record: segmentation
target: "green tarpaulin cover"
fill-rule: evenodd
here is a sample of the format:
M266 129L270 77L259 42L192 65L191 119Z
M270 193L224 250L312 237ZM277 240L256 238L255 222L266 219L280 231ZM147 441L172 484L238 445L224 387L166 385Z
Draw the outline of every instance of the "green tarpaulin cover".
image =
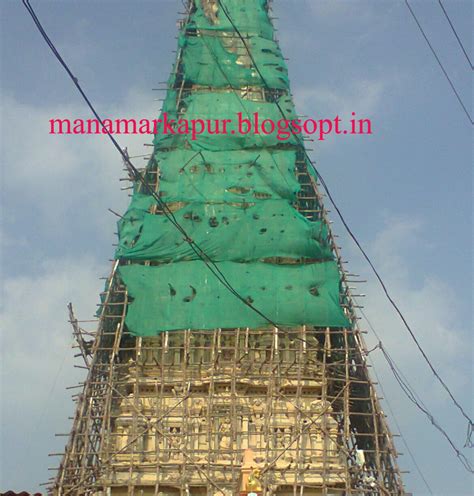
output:
M120 267L120 274L128 287L129 295L133 300L127 315L127 325L132 329L139 329L142 336L151 336L161 331L187 328L202 329L245 327L257 328L268 325L267 321L239 300L222 285L201 261L193 261L170 264L158 267L138 265L127 265ZM300 325L310 322L324 321L329 327L342 327L348 323L338 307L339 277L337 267L332 263L312 264L308 266L275 266L270 264L222 262L218 266L232 286L236 288L241 296L277 323L287 325Z
M296 210L297 193L302 190L296 175L296 161L302 159L300 139L279 140L276 131L267 135L238 132L237 113L250 120L257 112L260 120L294 119L296 115L290 92L286 65L273 35L273 27L268 17L265 0L222 0L228 13L246 41L245 45L220 7L211 11L204 9L205 2L195 2L195 9L180 34L178 58L169 81L169 88L162 109L169 119L232 119L226 134L206 131L192 139L190 135L164 133L162 124L154 138L154 150L146 171L158 171L158 192L188 236L215 262L233 288L247 301L278 325L287 326L303 324L328 327L341 327L350 325L340 305L340 274L328 241L328 228L323 222L309 220ZM166 330L254 327L269 325L267 320L247 306L220 282L195 252L152 197L136 185L130 206L118 224L119 240L116 256L120 260L119 275L127 287L130 299L125 323L131 333L140 336L151 336Z

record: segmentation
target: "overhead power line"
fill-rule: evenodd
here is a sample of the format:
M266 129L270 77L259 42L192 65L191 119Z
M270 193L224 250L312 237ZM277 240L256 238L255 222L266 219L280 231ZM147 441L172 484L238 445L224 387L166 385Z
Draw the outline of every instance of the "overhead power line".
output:
M374 334L378 341L376 348L379 348L397 382L405 395L428 419L435 428L443 435L450 445L458 459L466 470L473 473L473 469L468 459L456 446L454 442L443 427L438 422L420 397L411 385L401 370L384 346L379 335L363 310L359 309L361 314ZM418 471L424 482L428 487L431 494L431 489L428 484L415 459L409 447L407 446L409 452ZM470 433L468 432L466 441L466 445L470 443Z
M346 230L371 268L382 288L386 297L401 319L405 327L422 355L424 359L439 382L448 394L455 405L468 422L470 429L474 424L464 409L456 399L451 391L439 374L422 347L402 312L391 296L382 278L368 255L349 226L333 197L324 179L315 167L302 142L300 136L295 135L300 142L301 147L307 159L313 166L318 176L318 178ZM245 39L240 32L223 4L222 0L217 0L219 5L241 40L251 60L265 87L270 90L269 86L261 72L251 52ZM283 117L286 119L286 115L278 101L275 102Z
M474 67L466 50L465 49L461 40L457 33L457 32L441 0L437 0L451 28L457 40L459 45L463 51L464 55L468 62L470 66L471 70L474 70Z
M424 31L414 12L409 3L408 0L405 0L405 3L417 25L419 29L430 49L432 53L440 67L448 82L458 101L472 125L474 124L474 122L470 114L462 100L452 81L432 45Z
M388 407L388 409L391 415L391 419L396 427L399 435L402 441L405 446L410 457L413 463L429 494L433 495L433 492L423 472L420 467L414 454L411 449L398 421L390 402L386 394L378 373L374 366L373 372L376 379L384 400ZM373 366L374 362L373 360L369 355L369 360ZM377 344L376 348L380 347Z
M458 449L445 430L440 425L431 413L417 400L416 395L407 382L403 378L400 370L393 361L393 360L387 351L380 342L379 347L387 362L392 372L401 388L410 401L419 409L423 412L433 425L446 439L462 464L467 471L474 473L469 461L465 455Z

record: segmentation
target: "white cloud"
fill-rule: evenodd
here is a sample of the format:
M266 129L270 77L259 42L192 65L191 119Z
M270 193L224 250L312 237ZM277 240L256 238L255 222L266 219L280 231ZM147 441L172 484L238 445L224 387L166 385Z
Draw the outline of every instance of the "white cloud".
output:
M3 331L3 371L7 379L4 384L7 394L11 394L19 405L26 402L31 402L30 409L43 397L60 361L65 355L71 357L72 353L68 346L71 342L71 331L66 306L71 300L83 319L92 319L100 290L104 283L98 277L106 271L106 267L101 267L92 259L88 257L79 259L45 261L34 276L24 275L4 279L3 284L3 302L1 312ZM18 394L18 384L29 384L33 380L37 387Z
M49 477L47 467L53 463L48 457L48 452L61 449L64 438L53 438L56 432L68 432L71 422L66 418L73 413L73 404L70 400L70 395L78 390L65 391L65 387L73 385L84 378L85 370L73 368L73 363L82 364L73 356L71 332L66 305L72 300L79 319L93 319L99 292L104 284L97 277L106 271L106 267L102 267L89 257L80 257L73 259L54 260L45 261L34 276L24 275L5 279L3 283L2 307L0 313L2 325L2 365L1 369L2 409L2 448L9 451L3 455L5 474L9 474L8 489L35 491L36 487L24 487L24 472L17 470L20 465L31 471L29 480L44 481ZM85 328L93 329L93 324L84 324ZM10 449L13 442L17 449Z
M341 120L341 130L351 131L351 119L369 119L374 122L374 117L381 108L386 90L386 83L381 80L361 80L359 81L351 81L349 85L342 83L336 87L332 87L324 85L318 85L307 87L295 87L294 96L297 112L303 115L302 119L309 118L317 120L324 119L333 120L337 115ZM343 135L338 135L333 132L324 136L324 141L320 141L318 131L311 138L316 140L317 146L333 147L337 143L343 145L353 143L350 139L345 140ZM376 127L373 123L372 128Z
M362 41L370 39L381 29L392 21L391 15L393 11L401 7L395 2L388 1L384 2L374 2L371 0L306 0L305 5L308 16L312 16L316 21L321 20L324 24L336 29L342 29L346 25L356 26L360 28L358 34L353 41Z
M468 352L462 342L468 334L467 329L463 329L457 321L457 295L451 287L432 274L427 274L423 277L413 277L418 248L424 244L422 227L423 223L416 219L388 219L385 229L378 234L370 251L377 267L394 299L403 312L423 347L446 375L457 375L457 360ZM419 371L426 368L419 353L399 318L391 308L378 283L371 276L367 289L367 314L371 316L373 323L380 331L387 343L401 359L406 367L417 373L417 379L420 379ZM463 387L462 377L457 377L458 381L455 387ZM367 273L369 269L365 268L363 272Z
M467 410L469 411L469 399L464 392L472 390L472 374L469 367L471 351L468 328L460 322L457 313L459 296L454 289L430 272L421 277L416 267L421 247L427 244L423 238L423 224L419 219L387 218L384 229L379 232L372 244L367 244L366 248L393 298L406 318L419 342L440 375ZM364 312L380 337L384 346L413 387L431 411L461 448L464 443L466 425L463 418L429 368L401 320L387 300L366 262L362 261L352 242L345 240L353 261L350 265L351 270L369 281L357 288L356 293L367 293L367 298L358 298L358 302L364 305ZM374 350L370 355L389 401L408 438L410 445L429 480L434 481L440 476L436 465L424 463L432 456L423 440L425 436L429 437L431 450L438 452L443 464L451 464L450 469L460 482L465 476L441 434L434 430L427 418L410 403L396 382L380 350ZM367 339L369 350L377 344L377 340L363 318L360 326L368 332ZM405 467L412 463L405 456L401 462ZM404 451L398 439L397 445Z
M331 20L335 22L348 21L353 20L354 15L358 16L359 21L372 19L372 11L370 8L370 2L365 1L345 0L310 0L305 2L306 6L315 17L324 18L326 22Z
M471 342L467 325L458 318L458 302L462 295L444 281L435 276L436 268L424 275L416 267L426 242L423 231L424 225L420 219L387 217L383 228L371 243L363 243L393 298L402 311L417 338L438 372L456 397L469 413L472 402L467 391L472 391ZM359 274L369 282L358 286L354 293L365 293L366 297L357 299L386 348L411 385L461 450L465 440L466 422L436 379L395 311L389 303L367 264L361 257L351 240L345 237L345 251L351 261L348 266L351 272ZM404 435L425 475L435 490L433 494L447 494L439 490L447 484L442 468L449 472L456 484L451 493L457 495L468 494L469 477L458 462L443 436L431 425L429 420L408 400L395 380L380 350L376 349L370 353L370 360L375 366L370 372L373 380L380 380L387 400L391 406ZM400 439L395 439L397 448L406 454L400 459L401 469L410 468L412 473L404 478L408 488L418 487L416 494L424 494L423 485ZM360 328L368 331L366 339L370 350L377 344L377 340L363 317ZM394 433L399 431L390 417L389 424ZM382 407L386 409L386 403L382 400Z
M111 238L116 218L105 210L110 207L119 212L125 209L129 200L126 193L120 192L120 187L128 183L117 181L123 175L121 158L106 136L53 136L49 134L49 119L56 117L73 119L90 117L80 102L66 106L46 106L26 104L6 95L2 99L2 116L5 172L3 188L2 249L14 254L16 248L21 248L22 254L31 252L33 256L17 263L12 274L2 280L2 364L1 369L2 401L2 449L16 445L3 457L5 478L8 473L8 489L36 491L38 486L25 487L23 473L17 470L18 466L28 466L29 472L28 481L43 482L48 476L47 467L56 464L47 457L49 451L60 451L65 438L53 438L55 432L67 432L71 425L68 417L75 409L69 397L78 390L64 390L85 377L85 370L73 368L73 363L80 363L79 359L73 359L72 340L66 305L72 300L79 318L92 319L104 282L98 279L109 271L107 263L99 263L95 247L101 243L100 237ZM104 118L155 118L160 110L153 111L152 92L131 91L124 101L106 107L96 104ZM151 136L119 136L119 142L128 148L130 155L142 155L151 151L142 144L151 141ZM49 254L48 244L56 243L59 253L79 256L64 255L35 262L39 242ZM83 230L76 246L68 246L62 237L76 225ZM147 164L141 157L134 160L138 168ZM39 237L32 236L31 231L41 225Z
M76 105L42 107L22 103L11 97L4 97L2 103L2 117L6 147L4 153L5 172L3 190L11 198L6 210L7 219L14 220L16 204L32 204L36 223L44 223L45 228L67 227L72 213L101 229L111 229L110 215L106 213L107 207L122 211L128 203L128 198L119 188L126 184L117 180L124 176L121 157L105 135L82 135L70 136L49 134L49 120L53 118L86 119L91 117L85 107L79 101ZM130 93L124 101L105 108L97 105L103 118L154 118L158 112L153 112L151 91L148 95L135 91ZM116 137L121 145L128 147L130 155L143 155L151 149L142 145L151 142L151 136L125 135ZM145 161L141 157L133 162L139 167L144 167Z
M380 80L362 80L358 81L351 81L349 86L342 85L341 87L337 88L321 85L309 87L298 88L294 91L297 108L304 109L306 113L311 112L320 118L332 118L337 115L346 119L351 118L351 112L355 112L358 118L366 118L377 111L382 100L385 88L385 83Z

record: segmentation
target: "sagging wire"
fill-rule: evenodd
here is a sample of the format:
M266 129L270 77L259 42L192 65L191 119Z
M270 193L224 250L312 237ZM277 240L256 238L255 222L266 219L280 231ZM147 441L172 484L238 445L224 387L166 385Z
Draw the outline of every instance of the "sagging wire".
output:
M411 385L400 368L384 346L379 335L364 311L360 309L361 314L378 340L378 344L371 351L379 348L397 382L404 393L407 397L428 419L437 430L445 437L460 461L466 470L474 474L473 469L467 457L456 447L454 442L447 433L440 425ZM472 424L468 424L468 431L466 441L464 447L472 447L471 437L472 431ZM424 478L420 470L420 475Z
M375 368L373 368L373 372L385 401L388 407L389 411L391 415L391 419L398 430L399 435L418 473L429 493L429 494L433 495L433 492L413 453L403 433L396 416L386 394L381 381L379 377ZM379 349L379 344L377 344L371 351L374 351L375 349ZM361 311L366 320L370 324L365 314ZM374 363L371 357L368 358L372 364ZM369 355L370 352L367 352L366 355Z
M306 157L313 167L321 184L344 227L351 238L355 243L361 253L371 268L383 290L386 297L401 319L415 344L438 381L448 394L454 404L465 418L468 422L471 432L474 424L472 420L461 405L456 399L451 391L434 367L415 335L403 314L396 303L391 296L384 282L376 268L357 238L350 228L335 201L324 179L309 156L299 135L295 135ZM270 89L255 60L244 38L232 19L226 8L221 0L217 0L219 5L241 40L251 60L265 87L269 90ZM277 100L275 102L283 118L286 119L286 115Z
M408 1L409 0L405 0L405 4L409 10L418 28L425 40L442 71L450 86L458 101L465 113L472 126L474 122L470 114L462 100L452 81L442 63L439 57L433 47L422 27L416 15Z
M427 409L418 401L414 392L408 383L403 378L400 370L395 363L390 355L380 342L379 347L391 370L401 388L410 401L420 410L422 411L432 424L446 439L462 464L467 471L474 473L474 471L467 458L455 445L448 434L440 425L428 409Z
M438 0L438 4L439 4L451 28L466 59L472 71L473 69L474 71L474 65L473 65L469 56L456 30L441 0Z

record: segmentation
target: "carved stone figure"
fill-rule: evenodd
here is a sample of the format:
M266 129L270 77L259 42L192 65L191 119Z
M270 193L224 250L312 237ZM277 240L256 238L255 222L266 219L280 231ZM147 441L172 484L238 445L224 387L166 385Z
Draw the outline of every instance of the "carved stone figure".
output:
M222 459L226 460L231 458L231 453L229 453L232 444L231 441L231 422L229 418L225 418L219 427L219 447L221 451L219 455Z

